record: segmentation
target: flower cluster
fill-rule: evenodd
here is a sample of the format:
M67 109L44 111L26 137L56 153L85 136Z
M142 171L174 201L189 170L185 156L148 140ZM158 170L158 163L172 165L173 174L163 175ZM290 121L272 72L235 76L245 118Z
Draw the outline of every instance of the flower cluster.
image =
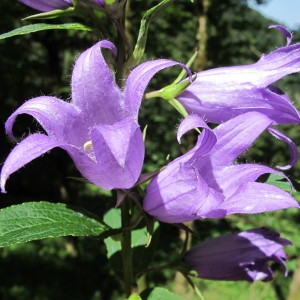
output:
M286 166L278 167L284 170L294 165L298 158L295 143L272 126L276 125L300 123L300 116L289 97L273 84L286 75L300 71L300 43L291 44L291 33L280 26L273 26L284 34L288 44L264 56L255 64L212 69L196 74L196 78L176 97L189 114L181 123L177 131L178 143L186 132L195 128L201 128L201 132L193 149L172 161L152 178L146 189L142 205L144 211L155 219L168 223L179 223L206 218L223 218L234 213L253 214L289 208L299 208L299 204L289 193L269 184L256 181L261 175L273 173L286 178L284 174L267 166L247 163L237 164L236 159L266 130L276 137L288 143L291 153L291 162ZM5 125L7 133L13 138L13 125L19 114L31 114L42 126L47 134L34 133L22 140L12 151L6 160L1 172L1 190L5 193L5 184L10 175L34 159L56 147L62 148L70 155L78 169L87 180L104 189L132 189L139 181L143 165L145 149L143 135L138 122L139 111L146 87L153 76L162 69L176 65L184 66L174 61L163 59L148 61L136 66L128 75L123 89L119 87L102 53L102 48L108 48L114 56L118 52L110 41L102 40L81 54L76 61L72 76L72 102L66 102L54 97L42 96L27 101L10 116ZM203 278L222 280L271 280L272 272L266 263L271 260L278 262L286 268L285 261L286 257L282 247L291 243L272 231L262 228L208 240L194 247L185 254L184 261ZM18 0L26 5L44 12L74 6L71 0L42 1ZM105 1L94 1L98 6L105 6ZM213 130L206 122L218 124Z

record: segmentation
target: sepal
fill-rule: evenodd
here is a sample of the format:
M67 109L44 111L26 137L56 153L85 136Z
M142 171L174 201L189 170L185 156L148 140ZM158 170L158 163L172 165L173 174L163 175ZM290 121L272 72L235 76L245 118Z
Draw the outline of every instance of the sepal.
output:
M183 81L179 83L172 83L172 84L165 87L160 91L160 97L164 99L169 101L175 98L183 92L191 83L190 81Z

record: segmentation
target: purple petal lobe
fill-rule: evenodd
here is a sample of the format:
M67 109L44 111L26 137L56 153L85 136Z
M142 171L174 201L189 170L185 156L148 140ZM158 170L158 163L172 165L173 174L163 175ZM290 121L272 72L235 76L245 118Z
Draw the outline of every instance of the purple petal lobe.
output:
M291 155L291 159L289 164L285 166L276 166L278 169L285 170L289 169L294 166L297 162L298 158L298 152L296 144L290 139L286 136L277 130L273 128L269 128L268 130L272 135L288 144Z
M190 130L194 128L203 128L203 130L202 134L198 137L198 142L196 143L201 144L201 146L197 151L197 152L198 157L199 155L203 156L209 153L213 148L216 143L217 140L215 134L207 125L203 120L203 119L196 115L190 115L183 120L179 126L177 133L177 139L179 143L183 134Z
M99 125L93 128L92 133L92 142L95 154L96 161L99 166L99 170L105 175L107 183L111 182L111 185L116 188L131 188L137 180L140 174L144 158L144 145L141 131L138 125L130 118L127 118L112 125Z
M214 131L217 137L217 143L214 149L211 154L211 159L215 167L216 166L224 166L229 164L233 162L237 157L237 156L246 151L262 132L272 124L270 120L262 114L253 112L248 113L244 114L230 120L229 121L218 126Z
M86 127L87 126L81 118L80 110L76 107L59 99L52 97L42 96L44 97L38 97L27 101L21 106L10 116L5 125L6 132L13 138L12 127L18 115L23 114L28 114L35 118L41 125L50 137L53 137L64 143L71 143L80 147L88 140L88 131Z
M204 121L204 120L197 115L189 115L183 120L179 126L177 133L177 139L179 143L183 134L184 134L190 130L198 127L201 128L205 128L210 130L210 129Z
M292 41L292 32L287 29L284 27L280 25L271 25L268 27L269 29L274 28L280 31L282 34L286 39L287 43L286 45L289 46Z
M73 6L72 1L70 0L50 0L52 1L46 0L17 0L20 2L30 7L40 11L45 12L54 10L59 9L64 9Z
M278 233L266 228L248 230L237 234L225 235L205 241L191 248L185 255L184 260L186 264L197 272L200 278L216 280L228 280L232 281L241 280L245 280L251 282L258 280L268 281L273 279L273 271L269 266L269 262L279 262L284 268L287 276L286 255L282 247L292 244L288 240L281 238Z
M298 202L288 193L274 186L262 183L256 182L248 182L240 186L233 195L225 200L218 206L214 210L210 211L206 217L211 218L221 218L231 214L241 213L244 214L254 214L263 212L279 210L289 208L299 208Z
M55 147L59 147L63 145L58 141L47 136L43 134L37 134L33 134L29 136L16 146L11 152L5 162L2 168L1 173L1 188L2 192L5 192L5 184L9 176L16 171L31 161L52 149Z
M109 41L101 41L81 54L77 60L72 75L72 103L81 109L84 119L89 120L89 123L94 125L99 124L112 124L116 121L119 121L129 114L124 109L124 100L118 87L114 80L112 72L107 65L101 52L101 48L108 48L113 50L114 46Z
M212 172L211 176L208 176L208 180L210 183L210 185L223 192L225 198L230 198L237 191L238 191L243 182L245 183L250 182L255 182L261 175L266 174L276 174L288 180L283 174L268 167L256 164L234 164L223 168L225 167L216 167Z

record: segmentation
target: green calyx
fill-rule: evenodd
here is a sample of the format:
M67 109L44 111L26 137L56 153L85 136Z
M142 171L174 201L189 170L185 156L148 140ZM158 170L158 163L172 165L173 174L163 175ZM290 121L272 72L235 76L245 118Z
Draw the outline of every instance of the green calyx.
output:
M160 91L160 97L164 99L169 101L175 98L179 95L189 86L191 82L188 80L178 83L172 83L172 84L167 86Z

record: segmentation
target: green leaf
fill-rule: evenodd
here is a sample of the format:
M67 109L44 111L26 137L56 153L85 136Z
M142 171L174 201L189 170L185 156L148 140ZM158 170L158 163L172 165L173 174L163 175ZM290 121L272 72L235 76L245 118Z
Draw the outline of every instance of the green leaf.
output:
M155 288L146 290L142 292L141 296L142 300L182 300L184 299L175 294L164 288L158 287Z
M67 17L75 15L75 11L74 7L70 7L66 9L51 10L53 11L44 12L29 16L23 19L23 20L27 20L44 19L54 19L60 17Z
M75 23L57 24L50 24L40 23L38 24L34 24L28 25L18 28L6 33L0 35L0 40L3 39L15 36L27 34L40 31L46 30L59 29L70 30L74 30L91 31L91 29L79 23Z
M110 228L95 218L86 212L77 208L72 208L60 203L38 202L29 202L18 205L14 205L0 210L0 247L46 238L72 235L73 236L98 236Z

